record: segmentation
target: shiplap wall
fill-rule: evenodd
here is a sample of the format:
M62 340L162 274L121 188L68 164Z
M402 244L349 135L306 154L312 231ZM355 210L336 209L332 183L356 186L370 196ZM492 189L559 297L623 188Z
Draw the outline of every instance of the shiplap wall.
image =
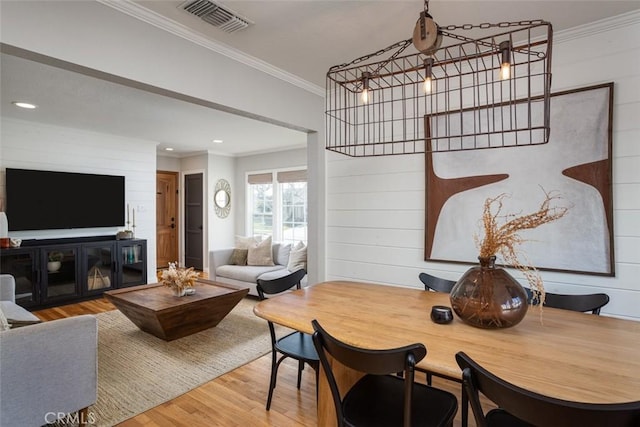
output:
M155 199L156 143L152 142L68 128L47 125L39 123L3 118L1 122L0 141L0 195L4 200L5 194L4 177L6 168L16 168L117 175L125 176L125 201L132 209L136 208L136 237L147 240L148 277L155 277L156 262L155 213ZM9 232L10 237L26 239L75 237L99 235L113 235L124 227ZM95 194L87 194L84 203L101 203L100 193L97 189Z
M614 81L613 169L615 265L616 277L607 277L551 272L541 272L547 289L553 292L576 293L607 292L612 300L603 310L603 314L640 320L640 199L640 64L640 13L631 13L556 34L553 49L553 92ZM378 158L351 158L333 153L327 153L327 280L342 279L424 288L417 275L423 270L448 279L456 279L470 266L424 261L425 178L424 155L393 156ZM513 274L523 282L522 276Z

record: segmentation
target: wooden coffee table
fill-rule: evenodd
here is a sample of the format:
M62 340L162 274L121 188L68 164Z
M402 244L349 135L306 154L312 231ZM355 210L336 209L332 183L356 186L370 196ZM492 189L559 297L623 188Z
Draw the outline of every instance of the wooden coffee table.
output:
M164 340L168 341L183 337L216 326L248 293L248 288L219 283L199 278L195 284L196 294L180 297L174 296L171 290L161 284L150 284L108 291L104 293L105 297L109 301L138 327L142 330Z

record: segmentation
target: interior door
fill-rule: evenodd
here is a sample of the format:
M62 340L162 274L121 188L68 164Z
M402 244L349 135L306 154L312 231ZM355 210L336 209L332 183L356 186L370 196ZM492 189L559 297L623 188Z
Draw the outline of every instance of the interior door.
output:
M203 173L185 175L185 255L185 267L193 267L197 270L203 270L203 241L204 237L203 222L204 217L203 206Z
M173 172L157 171L157 178L156 205L156 218L157 226L156 247L157 268L163 268L168 267L169 262L174 262L178 261L178 176L178 172Z

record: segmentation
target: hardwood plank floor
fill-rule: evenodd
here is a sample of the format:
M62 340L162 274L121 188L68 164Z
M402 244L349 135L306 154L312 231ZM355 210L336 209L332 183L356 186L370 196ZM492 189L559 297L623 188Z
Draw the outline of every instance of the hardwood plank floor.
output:
M245 365L219 377L176 398L129 419L119 425L123 427L159 427L174 426L178 427L211 426L231 427L240 426L288 426L295 427L313 426L317 425L315 397L315 374L308 366L303 373L301 389L296 390L297 363L291 360L285 360L280 367L275 391L270 412L265 409L270 373L270 353ZM95 314L115 309L107 300L102 298L38 311L33 313L44 321L84 314ZM455 394L460 396L460 385L434 377L434 386L446 389ZM460 412L459 410L453 426L461 426ZM424 381L424 374L418 373L417 379ZM476 426L471 420L469 426Z
M95 299L46 309L35 311L32 313L44 321L48 321L85 314L96 314L108 311L115 310L115 306L109 302L104 298Z

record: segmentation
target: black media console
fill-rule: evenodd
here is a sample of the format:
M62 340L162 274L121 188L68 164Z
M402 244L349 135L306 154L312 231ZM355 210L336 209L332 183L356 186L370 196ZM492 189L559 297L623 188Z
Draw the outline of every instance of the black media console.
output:
M16 303L26 308L35 309L60 305L97 297L107 290L133 286L147 283L147 257L146 240L136 239L116 240L114 236L93 236L91 237L23 240L20 248L1 249L0 254L0 273L13 275L16 282Z

